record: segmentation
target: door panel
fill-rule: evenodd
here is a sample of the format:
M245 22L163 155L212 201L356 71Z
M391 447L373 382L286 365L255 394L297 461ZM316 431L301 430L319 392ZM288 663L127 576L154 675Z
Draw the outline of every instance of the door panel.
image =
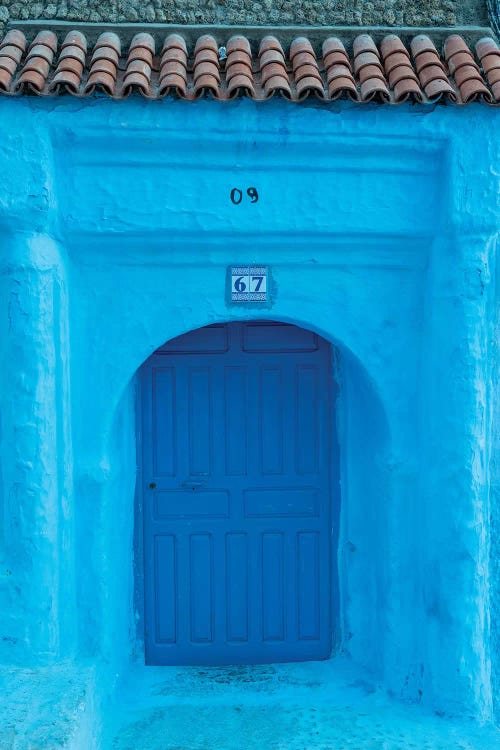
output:
M151 664L212 664L284 661L327 658L331 648L331 601L330 394L330 346L314 334L289 325L260 322L211 326L179 337L159 349L143 367L143 444L146 661Z

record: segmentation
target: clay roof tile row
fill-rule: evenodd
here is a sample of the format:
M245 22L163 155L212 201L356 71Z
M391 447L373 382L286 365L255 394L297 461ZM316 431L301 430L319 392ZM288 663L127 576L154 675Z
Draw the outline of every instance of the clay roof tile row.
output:
M441 56L430 36L416 35L407 46L396 34L387 35L378 46L370 34L360 34L354 40L350 54L337 36L325 39L320 50L316 50L307 37L297 37L286 52L276 36L265 36L254 50L248 39L240 35L231 37L225 47L220 47L213 36L206 34L199 37L190 51L183 37L173 32L166 37L161 49L157 49L154 37L146 32L137 33L124 51L119 36L112 32L103 32L90 50L85 34L70 30L59 47L56 33L46 30L40 31L29 45L20 30L9 30L0 43L0 93L50 95L67 93L77 96L87 96L97 92L120 99L135 93L155 99L171 95L190 101L206 95L223 101L243 95L259 101L278 95L297 102L311 96L327 101L346 98L359 102L375 101L397 104L405 101L432 102L439 100L462 104L477 101L500 105L500 48L494 39L487 37L477 41L474 52L460 35L448 36Z

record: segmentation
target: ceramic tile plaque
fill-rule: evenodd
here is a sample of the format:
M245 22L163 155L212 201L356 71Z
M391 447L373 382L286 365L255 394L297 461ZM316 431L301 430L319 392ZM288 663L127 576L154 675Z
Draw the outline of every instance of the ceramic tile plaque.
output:
M230 298L233 303L264 303L268 302L268 266L231 266L229 276L231 287Z

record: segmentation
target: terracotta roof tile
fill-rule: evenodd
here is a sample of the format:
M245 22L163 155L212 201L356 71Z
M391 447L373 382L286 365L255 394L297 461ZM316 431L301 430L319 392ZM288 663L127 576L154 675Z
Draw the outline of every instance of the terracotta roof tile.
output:
M385 37L381 44L381 50L384 63L384 69L389 82L389 88L393 90L394 101L397 103L407 100L422 102L424 97L417 75L414 69L408 52L400 38L394 35L390 35Z
M343 98L358 102L400 103L407 100L425 103L438 101L465 104L474 101L500 105L500 48L494 39L486 37L478 41L474 52L460 35L454 34L447 38L441 55L430 35L422 34L407 41L394 34L387 35L378 45L370 34L359 34L349 48L337 37L326 37L321 45L304 36L298 37L286 49L278 37L269 35L256 42L242 35L232 36L222 47L212 34L202 34L192 47L179 33L170 33L163 42L146 31L137 33L125 49L117 33L103 32L92 48L83 32L71 31L59 40L52 30L39 31L28 46L25 36L20 30L9 30L0 42L0 94L72 95L82 97L98 94L120 99L134 94L154 99L172 96L191 101L204 96L226 101L241 96L259 100L280 96L298 102L310 96L326 102Z
M459 90L461 99L465 103L474 100L483 99L491 103L492 96L485 84L480 73L479 67L475 61L472 53L462 38L458 35L451 35L445 42L444 50L450 73L454 76L455 82Z
M232 98L239 95L246 95L253 98L255 97L255 90L253 77L252 54L250 45L245 36L234 36L227 41L226 52L227 58L225 62L225 67L227 90L227 97Z
M119 37L115 33L105 32L99 36L93 51L89 64L89 75L83 92L88 95L97 91L101 91L111 96L115 94L121 50L121 45Z
M343 97L357 100L357 91L350 60L343 44L337 37L330 37L322 44L323 60L323 65L326 72L329 98L333 100Z
M296 95L299 100L305 99L308 96L313 95L322 100L325 95L325 89L317 61L315 53L310 41L304 37L298 37L291 43L289 55L296 86Z
M261 77L261 84L263 88L264 98L268 98L275 95L281 95L290 100L292 94L286 64L285 55L281 45L278 39L272 36L267 36L261 41L259 49L259 66Z
M496 42L490 38L482 38L476 45L476 52L481 64L482 69L485 75L492 92L493 97L496 102L500 101L500 49Z
M411 41L411 48L419 81L428 100L433 101L443 98L453 102L457 102L457 95L449 80L444 66L440 58L437 50L431 39L426 35L419 35Z
M131 42L123 78L122 89L122 95L127 96L136 91L144 96L153 97L153 93L151 84L153 63L153 59L155 52L155 43L154 39L150 34L144 33L140 33L135 35Z
M75 31L68 33L63 43L54 75L49 85L49 93L60 93L63 91L73 94L78 94L79 89L85 66L87 47L87 42L85 36L79 32Z
M49 78L49 73L57 47L57 37L53 32L47 31L41 31L37 35L29 47L26 58L22 67L20 75L15 86L15 90L19 92L33 92L39 94L43 93Z
M186 98L188 74L187 70L188 64L187 47L183 38L177 34L171 34L165 38L162 50L159 68L159 96L174 95L182 98Z
M361 100L365 102L373 100L384 102L390 102L390 95L385 76L380 55L373 39L368 34L363 34L356 37L353 44L354 60L354 72L359 79Z
M353 46L353 53L354 57L365 52L371 52L378 56L378 50L375 42L372 37L368 34L364 33L359 35L354 39Z
M13 30L8 32L0 45L0 90L3 92L8 92L26 47L26 40L24 36L21 32Z
M409 58L409 53L402 41L398 36L394 34L390 34L385 37L381 42L380 49L382 56L384 60L390 56L396 54L401 54Z
M196 42L194 53L193 76L193 92L195 98L208 94L215 98L219 98L221 94L221 82L219 56L219 49L216 41L214 37L210 35L203 35Z

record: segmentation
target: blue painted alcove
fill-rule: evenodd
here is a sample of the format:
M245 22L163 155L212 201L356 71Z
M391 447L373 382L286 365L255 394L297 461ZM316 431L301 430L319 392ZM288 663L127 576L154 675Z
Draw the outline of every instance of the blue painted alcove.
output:
M134 99L118 104L96 98L84 105L69 100L3 100L0 190L1 266L1 369L3 569L1 605L6 612L2 660L19 665L53 664L64 658L106 663L112 675L144 654L134 606L134 497L136 481L135 375L149 355L166 340L211 323L260 318L287 321L316 332L335 345L338 357L342 505L339 542L340 646L397 696L423 702L439 710L491 718L497 671L497 571L489 518L495 522L496 474L491 462L497 431L494 421L497 371L495 285L498 220L498 112L482 106L460 108L317 106L292 107L285 102L217 104L148 103ZM273 309L260 312L228 307L225 289L226 267L235 261L270 264L277 287ZM258 185L259 204L232 206L229 191L237 186Z

